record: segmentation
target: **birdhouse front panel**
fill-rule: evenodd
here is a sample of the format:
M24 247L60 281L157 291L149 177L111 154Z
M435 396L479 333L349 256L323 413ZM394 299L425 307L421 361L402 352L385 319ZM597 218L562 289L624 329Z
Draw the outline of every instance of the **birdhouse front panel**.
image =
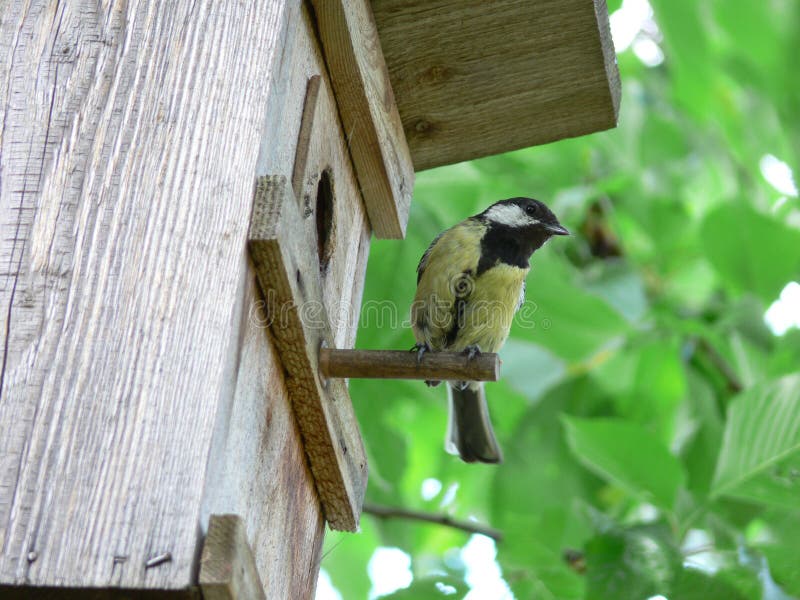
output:
M266 125L258 163L254 197L254 224L266 198L269 202L262 220L267 234L251 233L251 237L268 236L272 243L266 260L254 249L248 262L249 277L244 286L240 356L233 399L216 433L204 507L204 520L213 514L239 514L243 519L259 573L275 573L276 580L264 582L268 590L287 590L287 597L305 597L314 586L325 518L335 526L340 522L326 503L324 490L341 494L350 520L339 528L354 529L366 479L366 459L351 467L347 460L364 455L354 416L343 420L338 413L308 408L309 397L319 393L320 404L350 407L344 380L321 381L316 371L318 346L349 348L355 343L371 229L337 109L336 99L308 9L299 5L290 16L266 112ZM293 556L298 552L314 558L299 571ZM341 469L357 469L350 483L336 478ZM328 440L331 426L348 429ZM320 454L330 455L333 463L314 462ZM348 498L358 498L358 508Z

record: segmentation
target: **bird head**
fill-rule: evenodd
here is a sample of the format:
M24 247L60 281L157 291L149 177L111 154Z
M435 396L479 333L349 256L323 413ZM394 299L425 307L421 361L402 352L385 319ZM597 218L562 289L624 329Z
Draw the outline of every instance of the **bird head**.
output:
M537 238L543 241L554 235L569 235L569 231L561 225L556 217L544 203L531 198L518 197L500 201L487 208L479 217L491 226L507 228L525 237Z

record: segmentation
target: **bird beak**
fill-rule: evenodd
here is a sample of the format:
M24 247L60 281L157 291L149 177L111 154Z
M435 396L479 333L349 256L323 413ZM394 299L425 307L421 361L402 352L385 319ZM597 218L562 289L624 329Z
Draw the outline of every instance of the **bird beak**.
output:
M559 224L545 224L544 227L547 231L553 235L570 235L570 232L566 228Z

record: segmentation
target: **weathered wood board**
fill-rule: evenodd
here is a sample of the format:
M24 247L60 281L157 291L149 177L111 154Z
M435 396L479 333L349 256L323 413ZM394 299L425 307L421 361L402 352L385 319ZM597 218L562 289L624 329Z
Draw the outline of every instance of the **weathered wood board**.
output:
M206 524L210 515L227 512L239 515L242 519L261 581L270 598L303 598L313 596L325 527L319 500L285 384L283 368L269 334L263 309L263 300L251 265L242 292L239 358L231 376L236 385L233 395L220 406L208 468L200 522Z
M374 234L380 238L402 238L405 234L414 180L413 166L383 57L377 31L368 0L312 0L317 25L351 154Z
M267 600L247 537L246 529L239 515L212 515L209 521L208 529L201 556L199 578L204 600Z
M330 324L322 299L320 281L325 268L312 232L315 221L304 217L284 176L265 176L258 179L248 244L261 288L265 296L271 334L279 351L280 359L286 374L285 381L294 409L326 519L333 529L356 531L367 482L367 465L365 452L345 381L339 379L325 380L318 371L320 348L334 344Z
M193 586L182 589L165 590L121 588L80 588L48 587L8 586L0 585L0 597L4 600L29 600L33 598L37 600L205 600L198 586Z
M245 273L244 248L254 174L270 80L288 5L281 3L237 4L222 3L76 2L5 2L0 33L2 130L0 200L2 281L0 329L5 332L0 394L0 582L42 585L177 588L192 582L201 530L198 522L213 425L237 338L231 327L242 308L233 304ZM145 569L148 558L170 551L171 561Z
M270 598L301 598L313 596L320 556L324 525L318 496L284 381L285 371L270 331L270 320L264 309L267 299L262 296L251 269L243 290L241 357L235 376L236 391L232 402L221 407L210 463L202 520L215 513L234 513L243 517L259 571ZM321 279L322 298L337 348L354 346L371 235L365 208L358 198L358 187L339 123L335 120L336 104L321 54L305 32L311 29L311 18L304 8L291 13L268 104L272 108L268 114L256 174L274 173L292 179L296 170L303 171L292 186L304 213L313 213L322 172L328 171L335 196L326 271ZM309 81L317 74L321 75L311 128L302 133ZM309 141L303 167L296 168L296 143L307 135Z
M370 0L393 89L416 171L615 127L621 90L605 0L473 0Z
M188 594L196 578L204 527L211 512L237 512L244 520L260 574L272 598L312 596L324 528L318 500L269 333L259 322L260 298L245 247L255 176L264 169L291 177L307 78L325 69L306 10L300 2L232 3L76 2L4 3L0 27L0 121L4 127L0 141L0 261L0 329L5 332L0 393L0 584L48 587L139 589ZM336 344L352 344L369 241L367 222L327 82L319 103L331 117L320 135L320 150L337 156L309 155L309 165L330 164L338 174L334 183L349 200L337 209L337 241L322 289L329 304ZM148 568L146 561L167 551L171 559Z

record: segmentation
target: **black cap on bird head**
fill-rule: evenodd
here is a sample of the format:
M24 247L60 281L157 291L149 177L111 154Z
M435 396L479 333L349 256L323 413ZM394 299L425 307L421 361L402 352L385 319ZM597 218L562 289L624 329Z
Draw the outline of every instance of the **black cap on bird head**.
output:
M569 235L569 231L561 225L556 217L545 204L536 199L521 197L498 201L477 216L491 225L527 231L533 234L544 235L548 237L554 235Z

